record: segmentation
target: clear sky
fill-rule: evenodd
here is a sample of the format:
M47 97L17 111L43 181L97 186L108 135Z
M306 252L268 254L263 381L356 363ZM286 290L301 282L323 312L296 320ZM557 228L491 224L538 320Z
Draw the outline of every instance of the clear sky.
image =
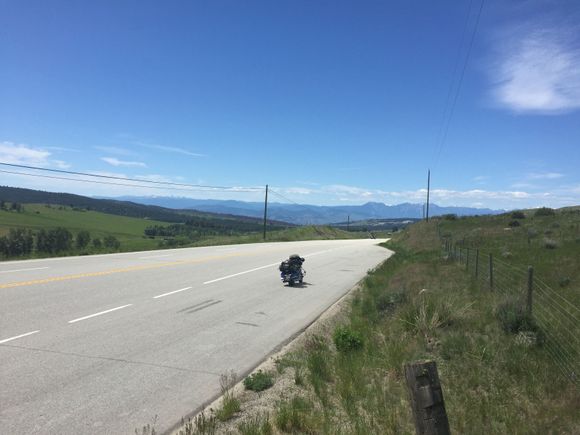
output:
M294 202L314 204L361 204L372 200L391 204L423 201L428 167L432 172L433 201L439 204L505 208L580 205L580 1L486 1L478 21L481 0L445 1L254 1L118 0L112 1L0 0L0 161L74 171L197 184L240 187L269 185ZM0 173L0 184L90 195L163 195L260 200L264 192L162 190L93 184ZM0 166L1 171L36 172Z

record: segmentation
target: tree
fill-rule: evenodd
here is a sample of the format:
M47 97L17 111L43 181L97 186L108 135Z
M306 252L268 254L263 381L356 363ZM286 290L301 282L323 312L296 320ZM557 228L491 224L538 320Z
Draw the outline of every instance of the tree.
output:
M2 253L6 256L16 256L29 255L32 251L34 244L33 234L30 230L18 229L10 229L8 235L0 238L0 248Z
M71 249L73 237L71 233L67 229L60 227L46 231L43 229L39 230L36 235L36 247L39 252L55 253Z
M111 235L104 237L103 242L104 246L107 248L118 250L120 247L120 243L117 238Z
M555 214L555 210L551 208L545 207L541 207L536 210L534 216L538 217L541 216L554 216Z
M78 233L76 239L76 247L79 249L83 249L87 247L91 239L90 234L88 231L84 230Z
M102 246L102 242L100 238L96 238L92 240L93 247L96 249L100 249Z

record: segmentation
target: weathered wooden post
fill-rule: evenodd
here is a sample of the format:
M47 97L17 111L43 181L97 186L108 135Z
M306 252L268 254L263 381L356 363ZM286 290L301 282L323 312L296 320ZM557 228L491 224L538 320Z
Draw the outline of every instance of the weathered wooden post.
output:
M475 275L476 279L478 277L479 269L479 249L476 249L475 266Z
M533 267L529 265L528 269L528 273L527 300L527 311L528 315L532 315L533 293Z
M470 249L468 248L466 248L466 270L469 270L469 265Z
M443 394L438 375L436 364L434 361L426 361L405 364L404 371L411 402L413 412L416 434L421 435L450 435L450 430L444 403Z
M490 252L489 257L489 285L490 291L493 291L493 262L492 255Z

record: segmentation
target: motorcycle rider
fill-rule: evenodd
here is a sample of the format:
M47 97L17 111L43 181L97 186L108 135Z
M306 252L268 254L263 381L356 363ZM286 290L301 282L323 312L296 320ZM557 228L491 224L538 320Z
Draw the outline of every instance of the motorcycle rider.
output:
M289 256L289 259L282 262L279 269L283 272L286 271L293 272L300 271L302 267L302 265L305 261L305 259L296 254Z

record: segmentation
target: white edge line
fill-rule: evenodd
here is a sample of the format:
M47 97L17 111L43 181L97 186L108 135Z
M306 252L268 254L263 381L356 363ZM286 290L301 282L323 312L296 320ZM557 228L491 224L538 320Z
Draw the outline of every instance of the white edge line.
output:
M24 337L40 332L40 330L35 330L37 331L34 331L23 334L6 339L0 341L0 345L1 344Z
M119 310L134 305L132 304L128 304L126 305L114 308L104 311L90 315L79 318L69 321L67 322L70 324L80 321L84 320L104 314Z
M16 272L31 271L38 270L49 269L49 267L40 267L36 268L30 268L20 269L10 270L0 271L0 273L7 273Z
M187 287L185 288L173 291L159 295L153 297L153 299L155 299L163 297L176 293L188 290L192 288L193 287Z
M212 280L204 282L203 284L209 284L223 280L238 276L249 273L266 268L275 266L280 264L281 263L278 262L274 263L256 268L242 272L230 275Z
M138 259L151 259L160 258L169 257L172 255L170 254L166 254L162 255L156 255L152 256L138 257Z

